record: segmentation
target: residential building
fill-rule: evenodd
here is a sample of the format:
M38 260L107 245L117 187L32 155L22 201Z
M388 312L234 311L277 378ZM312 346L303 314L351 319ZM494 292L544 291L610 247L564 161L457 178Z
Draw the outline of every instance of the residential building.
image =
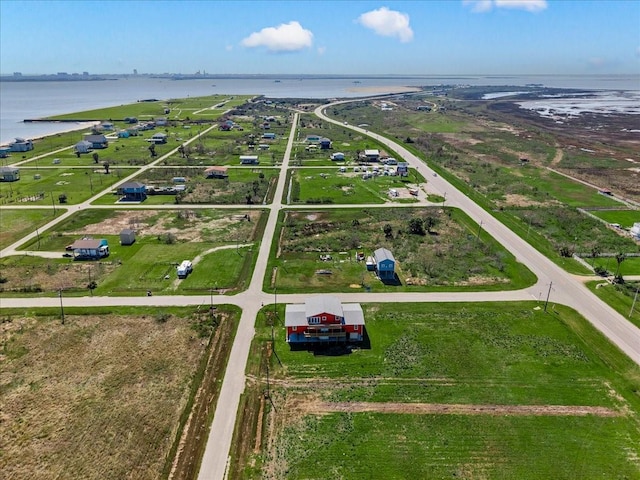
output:
M307 299L304 304L291 304L286 306L285 315L286 339L289 344L304 344L360 342L364 339L364 330L365 326L364 317L360 304L342 304L338 298L330 295L317 295Z
M11 152L25 152L33 150L34 148L33 142L31 140L27 140L18 137L9 146Z
M380 153L378 149L366 149L364 152L364 156L367 161L379 161L380 155Z
M5 166L7 167L0 167L0 182L12 182L20 180L20 170L15 167Z
M86 238L75 241L70 247L73 252L73 257L78 260L89 259L97 259L109 256L109 247L106 239L91 239Z
M142 202L147 198L145 185L139 182L126 182L121 185L117 188L117 193L121 196L120 201L125 202Z
M228 178L227 167L225 166L211 166L204 170L205 178L212 179L210 178L217 179L221 179Z
M84 141L91 143L91 148L96 149L103 149L108 147L108 141L105 135L99 134L100 135L90 134L84 136Z
M395 259L391 251L385 248L379 248L374 251L373 256L375 261L377 276L382 280L395 280Z

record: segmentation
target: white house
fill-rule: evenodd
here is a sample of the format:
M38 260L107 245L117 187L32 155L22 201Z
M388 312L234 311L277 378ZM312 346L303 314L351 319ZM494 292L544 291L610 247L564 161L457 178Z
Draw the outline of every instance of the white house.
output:
M631 229L630 230L631 235L635 237L636 238L640 239L640 223L634 223Z

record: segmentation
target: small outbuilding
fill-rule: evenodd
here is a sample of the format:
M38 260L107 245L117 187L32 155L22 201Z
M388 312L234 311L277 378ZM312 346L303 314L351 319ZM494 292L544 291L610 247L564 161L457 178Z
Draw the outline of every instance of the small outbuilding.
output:
M7 166L5 167L0 167L0 182L12 182L20 180L20 172L19 168Z
M331 149L332 147L332 141L328 138L324 137L326 138L321 138L319 142L320 148L320 149L324 150Z
M148 141L155 144L166 144L168 139L168 135L167 134L162 132L158 132L153 135Z
M255 165L259 164L259 160L257 155L244 155L240 156L240 164L243 165Z
M331 158L332 161L344 161L345 157L345 154L341 152L335 152L337 153L333 153L330 158Z
M120 233L120 244L124 246L132 245L135 241L135 231L127 228L128 229L123 229Z

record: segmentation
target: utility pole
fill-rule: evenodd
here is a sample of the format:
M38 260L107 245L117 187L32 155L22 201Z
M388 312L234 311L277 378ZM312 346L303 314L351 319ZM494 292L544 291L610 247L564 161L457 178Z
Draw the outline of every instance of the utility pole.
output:
M638 292L640 288L640 285L639 285L636 290L636 292L634 298L629 315L629 317L631 317L635 306L638 295Z
M52 191L50 191L51 200L52 204L54 217L56 216L56 208Z
M481 232L482 224L482 222L483 224L482 219L479 224L478 233L477 231L476 241L480 240L479 239L480 234Z
M549 287L548 293L546 299L544 308L544 312L547 312L547 307L549 300L550 294L552 287L552 282L550 282Z
M61 322L63 326L65 323L65 319L62 296L62 288L60 288L59 291L60 304L61 312Z
M277 286L274 286L274 316L277 316Z

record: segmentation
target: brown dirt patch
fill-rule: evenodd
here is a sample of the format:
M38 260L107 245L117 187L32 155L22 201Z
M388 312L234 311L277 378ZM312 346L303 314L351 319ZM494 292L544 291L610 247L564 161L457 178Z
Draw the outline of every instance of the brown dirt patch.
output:
M260 215L260 211L243 211L241 215L236 214L214 218L202 214L196 209L179 209L169 211L157 210L118 211L111 217L101 222L89 225L79 230L69 233L75 235L117 235L125 228L130 228L136 231L137 235L144 236L156 236L168 234L174 234L179 241L198 242L206 241L203 237L203 232L208 232L210 236L215 236L216 232L224 232L229 230L230 226L245 222L241 238L253 238L253 233ZM180 220L180 226L172 226L177 216ZM251 218L251 223L242 217L246 214Z
M356 413L367 412L413 414L443 414L466 415L523 416L585 416L589 415L605 417L613 417L622 416L623 413L606 407L586 406L540 405L483 405L449 404L409 403L383 403L361 402L324 402L316 400L306 405L306 413L331 413L335 412Z

